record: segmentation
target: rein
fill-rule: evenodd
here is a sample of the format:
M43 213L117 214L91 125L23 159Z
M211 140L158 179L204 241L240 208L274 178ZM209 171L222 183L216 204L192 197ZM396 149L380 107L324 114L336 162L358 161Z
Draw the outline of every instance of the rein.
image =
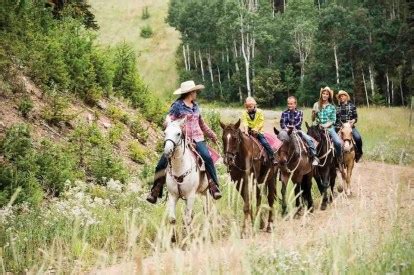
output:
M335 155L335 151L333 149L333 144L329 137L328 131L325 128L324 130L326 142L326 147L329 148L325 153L325 154L319 157L320 161L321 159L325 159L324 160L323 164L318 164L319 167L324 167L327 161L328 157L331 152L333 152L333 156ZM319 150L318 151L318 155L322 149L322 147L321 146Z

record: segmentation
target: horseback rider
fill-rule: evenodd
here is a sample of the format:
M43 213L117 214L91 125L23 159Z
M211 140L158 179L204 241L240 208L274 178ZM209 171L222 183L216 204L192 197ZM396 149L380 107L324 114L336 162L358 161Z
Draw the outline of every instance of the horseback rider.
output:
M341 140L339 136L335 130L334 125L336 122L336 109L333 103L333 91L327 85L325 88L321 88L319 100L314 105L312 111L312 121L315 121L317 125L327 130L334 144L335 152L337 159L340 171L343 172L342 157L343 159L342 150L342 145Z
M241 119L241 128L242 132L248 135L251 135L257 138L260 143L265 149L268 155L270 162L273 163L275 158L274 157L274 153L271 147L265 137L263 133L264 121L264 115L262 110L257 108L257 103L253 97L247 97L245 100L245 106L246 110L242 112Z
M210 129L201 116L198 104L196 103L197 93L204 89L204 85L195 85L194 81L190 80L182 83L179 89L178 89L173 93L180 96L171 106L168 117L173 121L179 119L186 118L185 127L186 139L195 143L195 149L204 161L207 173L209 177L209 189L211 194L214 199L218 199L222 197L219 187L217 173L212 159L210 155L204 139L204 133L214 142L217 142L216 134ZM166 180L166 169L169 162L163 153L155 169L154 182L150 193L147 198L148 202L155 204L158 198L162 198L162 190Z
M352 135L355 142L356 148L355 157L355 161L358 162L362 156L363 153L362 148L362 139L360 134L356 128L354 123L357 123L358 118L356 106L350 101L350 96L346 91L340 90L336 96L340 106L337 106L336 115L336 122L335 127L338 132L342 124L347 122L351 124L352 128Z
M317 157L316 148L314 143L311 137L301 130L301 126L303 119L303 112L297 109L297 100L295 96L290 96L287 100L287 105L288 109L282 112L280 122L280 127L285 130L292 129L296 129L301 137L305 140L308 145L310 153L310 157L312 158L312 165L319 165L319 160Z

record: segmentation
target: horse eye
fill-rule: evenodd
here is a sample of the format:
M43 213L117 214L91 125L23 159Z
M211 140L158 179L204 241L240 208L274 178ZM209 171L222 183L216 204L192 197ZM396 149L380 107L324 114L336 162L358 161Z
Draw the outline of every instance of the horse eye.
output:
M177 136L180 136L181 133L177 133Z

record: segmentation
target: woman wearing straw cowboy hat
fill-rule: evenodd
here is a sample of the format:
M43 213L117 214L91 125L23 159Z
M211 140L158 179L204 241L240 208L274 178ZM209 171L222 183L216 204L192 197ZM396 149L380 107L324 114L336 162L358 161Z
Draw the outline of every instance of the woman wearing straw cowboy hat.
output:
M196 150L201 156L205 163L206 170L213 183L209 184L210 193L211 193L214 199L218 199L222 196L218 187L218 180L214 164L204 140L204 133L214 142L217 142L216 134L209 128L202 118L198 104L196 103L197 93L204 89L204 85L195 85L193 80L182 82L179 89L174 92L175 95L179 95L179 97L172 105L169 111L169 117L172 121L177 119L186 118L185 127L186 137L195 143ZM148 202L155 204L158 197L162 197L162 190L165 183L166 170L168 163L167 159L163 153L155 169L154 182L150 193L147 198Z
M352 134L355 141L357 151L356 149L355 161L358 162L363 154L362 149L362 140L361 136L355 126L358 118L356 107L350 100L350 96L346 91L340 90L336 96L339 103L336 113L336 123L335 127L336 127L338 131L342 123L349 122L352 126Z
M335 149L335 153L339 164L339 168L342 172L342 145L341 140L339 136L336 132L334 126L336 119L336 109L333 103L333 91L327 85L325 88L321 88L320 93L319 101L314 104L312 111L312 120L317 122L315 123L328 130L328 132L334 144Z

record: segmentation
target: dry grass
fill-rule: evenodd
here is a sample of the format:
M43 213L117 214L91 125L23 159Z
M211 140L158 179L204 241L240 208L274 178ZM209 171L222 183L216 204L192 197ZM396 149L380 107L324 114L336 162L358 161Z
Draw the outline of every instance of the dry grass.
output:
M180 42L179 37L179 33L172 28L164 21L167 14L168 4L168 0L126 0L122 1L110 0L90 0L100 28L98 39L103 45L115 45L124 41L132 46L136 53L138 69L144 80L155 94L160 95L168 94L176 87L178 78L175 63L175 52ZM152 37L148 39L140 37L141 28L147 25L151 26L154 33ZM141 19L142 11L147 5L151 16L145 20Z

